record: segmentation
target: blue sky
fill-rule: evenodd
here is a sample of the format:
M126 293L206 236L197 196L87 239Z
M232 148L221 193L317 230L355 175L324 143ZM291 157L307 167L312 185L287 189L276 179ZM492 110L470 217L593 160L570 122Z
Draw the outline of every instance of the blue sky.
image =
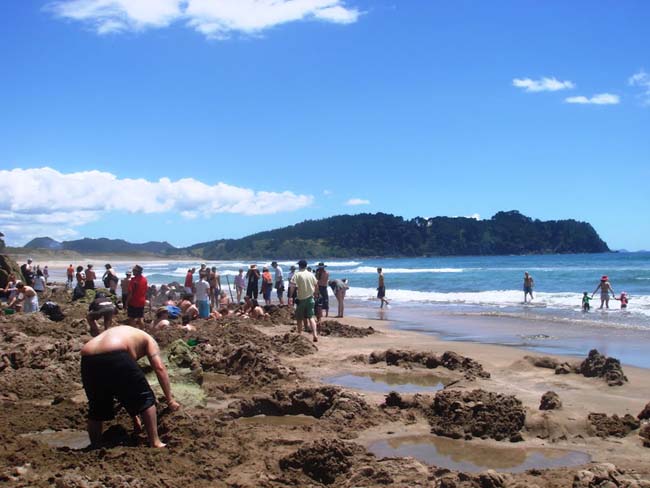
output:
M34 236L123 238L131 241L166 240L176 245L233 237L335 214L382 211L406 217L447 215L491 217L496 211L516 209L539 220L570 218L589 221L612 248L650 249L650 30L648 1L517 1L253 0L8 0L0 3L0 193L0 226L9 244L22 244Z

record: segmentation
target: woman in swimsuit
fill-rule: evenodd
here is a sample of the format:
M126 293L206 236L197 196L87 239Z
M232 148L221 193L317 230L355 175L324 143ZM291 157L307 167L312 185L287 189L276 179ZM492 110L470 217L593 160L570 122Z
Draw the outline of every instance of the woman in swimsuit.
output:
M601 304L599 308L602 309L604 304L607 309L609 309L609 303L610 295L615 296L614 290L608 280L608 276L602 276L601 280L597 287L592 294L592 299L596 292L600 289L600 296Z

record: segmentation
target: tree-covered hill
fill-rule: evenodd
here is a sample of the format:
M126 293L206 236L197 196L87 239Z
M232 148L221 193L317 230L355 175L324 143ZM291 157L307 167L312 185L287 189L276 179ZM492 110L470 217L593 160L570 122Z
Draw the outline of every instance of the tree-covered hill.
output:
M135 253L158 254L172 254L177 248L166 242L149 242L138 244L131 243L120 239L111 239L103 238L93 239L87 238L76 240L59 242L48 237L40 237L34 239L26 244L23 248L30 249L65 250L88 254L99 253L117 253L128 254Z
M534 220L515 211L498 213L488 220L455 217L415 218L410 220L384 213L335 216L320 220L310 220L291 226L259 233L240 239L225 239L195 245L183 250L189 254L207 259L230 259L270 257L286 259L298 256L311 257L418 256L533 254L556 253L593 253L610 251L607 244L601 239L590 224L573 220L546 221Z

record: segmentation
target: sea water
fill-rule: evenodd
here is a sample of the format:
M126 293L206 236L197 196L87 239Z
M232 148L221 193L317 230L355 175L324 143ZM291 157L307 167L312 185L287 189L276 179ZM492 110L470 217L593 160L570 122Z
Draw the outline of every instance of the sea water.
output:
M449 339L500 343L559 353L583 355L592 347L603 349L627 363L650 368L650 356L645 353L650 344L650 252L564 255L453 257L350 259L326 260L331 278L348 278L350 287L346 297L346 313L367 317L391 320L397 327L437 334ZM159 261L142 263L149 282L155 284L183 281L188 268L199 267L200 262ZM619 301L610 300L610 310L600 310L599 292L592 301L592 310L585 314L581 309L582 292L594 292L602 275L607 275L618 297L624 290L629 296L628 310L621 310ZM240 268L246 271L250 265L270 266L270 260L254 261L206 261L209 267L216 266L221 275L222 286L227 290ZM377 267L382 267L391 308L380 311L376 299ZM533 303L524 304L523 275L526 270L535 280ZM120 277L133 263L113 263ZM294 260L279 261L286 275ZM331 308L336 311L336 300L331 297ZM314 269L320 259L309 262Z

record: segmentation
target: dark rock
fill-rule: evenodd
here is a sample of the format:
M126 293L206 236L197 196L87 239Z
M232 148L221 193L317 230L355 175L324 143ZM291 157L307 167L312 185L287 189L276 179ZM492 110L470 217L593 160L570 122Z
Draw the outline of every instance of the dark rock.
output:
M557 393L549 391L542 395L539 410L554 410L562 408L562 403Z
M578 368L578 372L582 374L586 377L601 377L605 379L609 386L620 386L629 380L624 374L619 360L600 354L597 350L593 349L589 353L587 358L582 362Z
M630 414L626 414L622 418L615 414L610 417L603 413L590 413L588 416L588 420L591 426L594 435L604 438L609 436L622 438L628 435L633 430L640 428L640 422Z
M24 282L24 279L20 270L20 266L11 258L9 256L0 254L0 288L5 288L8 282L8 278L10 274L14 274L17 279Z

